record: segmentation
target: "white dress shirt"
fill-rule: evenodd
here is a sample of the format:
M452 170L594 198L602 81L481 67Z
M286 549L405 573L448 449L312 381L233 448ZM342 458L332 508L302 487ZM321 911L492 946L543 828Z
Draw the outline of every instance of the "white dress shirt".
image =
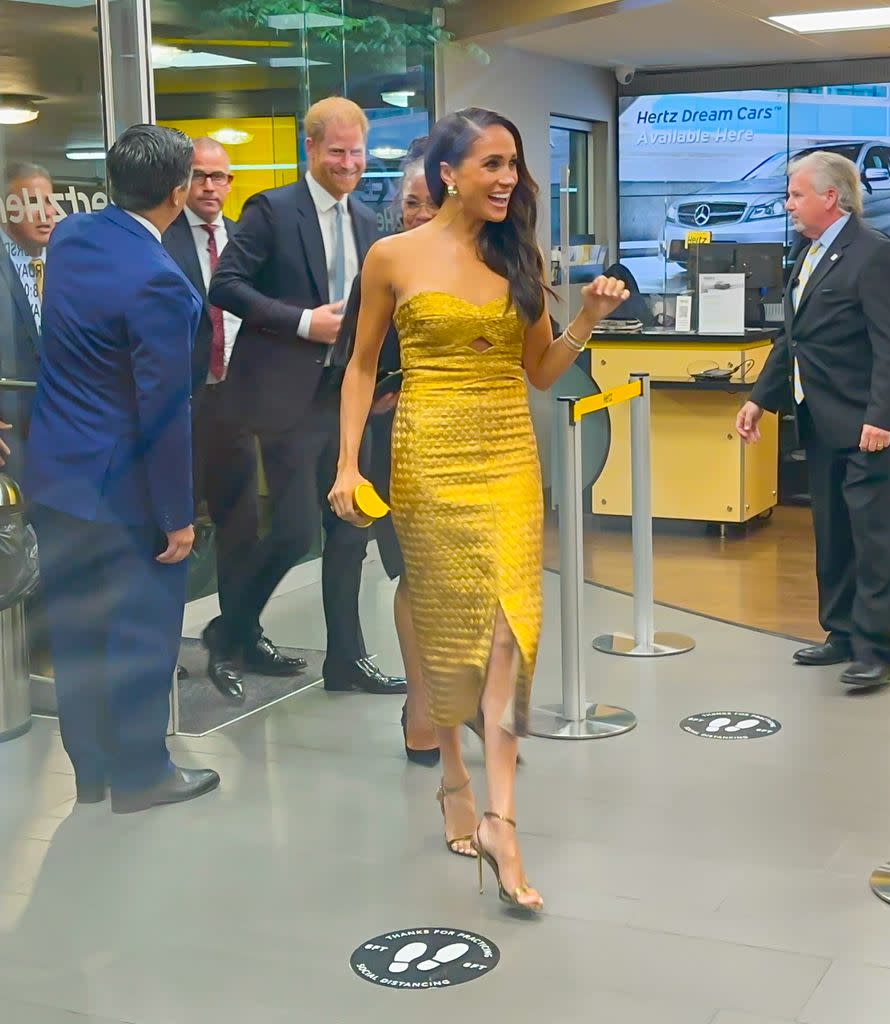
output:
M32 257L26 252L4 232L0 232L0 240L11 261L27 297L38 333L41 329L41 299L38 291L35 270L32 264L32 259L41 259L45 262L45 249L36 257Z
M185 214L192 231L201 270L205 291L209 289L211 271L209 245L210 236L203 226L208 223L186 206ZM242 319L227 311L223 311L224 339L224 364L227 368ZM228 241L225 221L221 213L211 222L215 227L215 236L218 254L220 257ZM208 373L207 383L218 383L217 379L212 373Z
M162 238L161 233L157 227L139 214L129 210L123 211L126 213L140 224L161 244Z
M351 216L348 207L348 197L337 200L319 184L309 171L305 179L318 215L325 252L329 289L334 276L336 205L340 205L342 213L345 260L345 286L343 298L344 302L348 298L355 278L359 271L359 262ZM298 329L299 336L308 340L311 324L312 310L306 309L302 315Z

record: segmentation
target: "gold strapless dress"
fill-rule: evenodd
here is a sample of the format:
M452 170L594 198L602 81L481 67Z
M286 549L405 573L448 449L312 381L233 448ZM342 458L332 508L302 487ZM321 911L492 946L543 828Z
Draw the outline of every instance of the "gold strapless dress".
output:
M529 702L542 619L543 502L540 468L522 361L524 327L514 309L505 310L504 299L480 306L442 292L424 291L408 299L396 312L404 380L394 428L391 503L394 522L404 555L411 608L419 642L431 716L437 725L452 726L476 717L485 680L497 610L500 605L519 647L520 660L515 699L502 724L519 735L526 735ZM492 347L477 352L480 338Z

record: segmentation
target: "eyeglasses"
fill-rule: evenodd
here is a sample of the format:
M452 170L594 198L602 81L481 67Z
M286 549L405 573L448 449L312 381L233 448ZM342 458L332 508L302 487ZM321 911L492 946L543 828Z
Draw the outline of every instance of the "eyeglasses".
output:
M416 211L421 209L425 209L432 214L438 213L440 207L431 200L427 201L422 201L412 198L404 198L403 205L406 210Z
M192 180L200 185L205 183L208 179L216 186L220 186L233 181L233 176L229 173L219 171L208 173L198 170L192 172Z

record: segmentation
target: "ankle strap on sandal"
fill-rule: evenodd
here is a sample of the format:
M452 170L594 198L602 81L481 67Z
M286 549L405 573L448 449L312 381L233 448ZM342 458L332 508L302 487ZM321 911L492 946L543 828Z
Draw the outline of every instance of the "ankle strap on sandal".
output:
M455 794L461 791L471 784L471 778L469 775L463 784L453 787L448 787L446 786L443 778L440 783L439 792L443 797Z
M517 828L517 824L513 819L491 811L485 811L483 817L502 821L508 824L514 828Z

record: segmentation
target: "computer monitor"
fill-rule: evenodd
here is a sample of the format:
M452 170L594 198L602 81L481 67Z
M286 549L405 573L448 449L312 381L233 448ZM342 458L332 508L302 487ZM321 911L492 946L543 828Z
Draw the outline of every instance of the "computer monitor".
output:
M724 274L745 274L746 326L761 326L765 323L764 304L780 302L782 297L785 247L782 243L725 243L717 242L690 247L689 271L693 274L711 273Z

